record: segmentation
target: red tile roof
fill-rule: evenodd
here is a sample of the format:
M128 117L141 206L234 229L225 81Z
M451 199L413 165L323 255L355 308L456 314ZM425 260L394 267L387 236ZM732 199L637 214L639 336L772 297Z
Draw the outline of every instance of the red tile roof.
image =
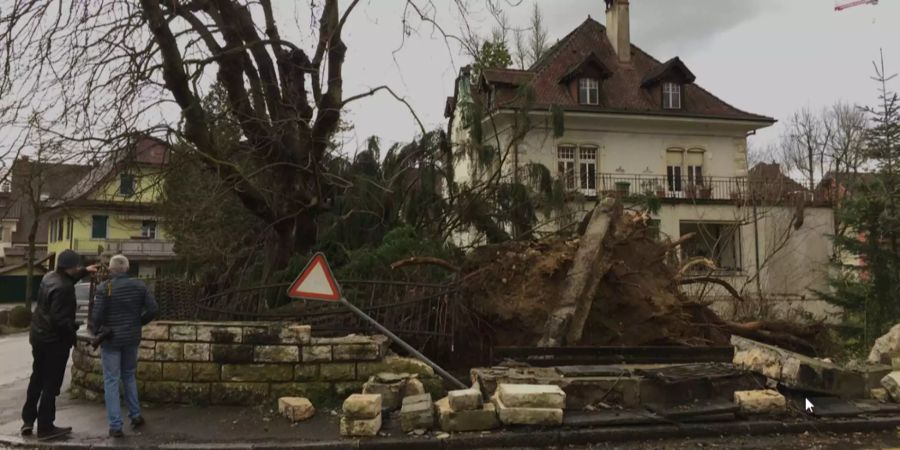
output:
M652 85L643 87L645 80L657 78L675 70L689 83L693 75L680 60L675 59L662 63L635 46L631 46L632 57L630 63L620 63L607 36L605 27L593 19L589 18L550 49L545 56L526 71L507 69L484 71L484 81L495 88L495 104L499 107L521 107L524 103L518 87L528 84L534 91L533 109L544 109L554 105L561 106L564 110L612 113L646 114L714 118L768 122L775 122L772 118L743 111L730 105L694 83L685 84L683 89L682 108L677 110L663 109L659 86ZM599 105L580 105L572 88L560 81L589 58L596 58L613 73L607 78L602 80Z

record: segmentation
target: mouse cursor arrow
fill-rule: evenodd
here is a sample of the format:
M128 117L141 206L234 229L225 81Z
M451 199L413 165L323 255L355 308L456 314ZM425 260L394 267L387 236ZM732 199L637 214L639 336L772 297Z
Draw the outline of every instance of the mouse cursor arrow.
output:
M810 402L808 398L806 399L805 400L805 408L806 412L812 413L813 411L814 406L812 402Z

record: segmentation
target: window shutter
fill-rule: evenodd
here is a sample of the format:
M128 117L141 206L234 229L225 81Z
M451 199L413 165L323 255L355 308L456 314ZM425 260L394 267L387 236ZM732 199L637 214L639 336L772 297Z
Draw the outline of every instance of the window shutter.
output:
M669 150L671 151L667 151L667 166L683 166L683 152L679 151L673 151Z
M703 166L703 156L704 156L702 152L688 152L686 158L686 165L691 166Z

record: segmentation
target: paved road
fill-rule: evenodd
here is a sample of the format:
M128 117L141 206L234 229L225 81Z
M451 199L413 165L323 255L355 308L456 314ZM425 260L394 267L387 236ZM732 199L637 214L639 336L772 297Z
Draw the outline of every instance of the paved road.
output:
M17 333L17 334L0 337L0 376L0 390L4 390L6 386L29 377L32 360L27 333Z

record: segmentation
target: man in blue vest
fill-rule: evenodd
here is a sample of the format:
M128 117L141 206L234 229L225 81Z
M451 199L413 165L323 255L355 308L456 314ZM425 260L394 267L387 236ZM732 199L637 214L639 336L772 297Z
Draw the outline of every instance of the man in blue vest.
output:
M137 428L144 425L145 421L141 414L136 381L138 350L141 338L141 327L153 320L158 310L158 306L148 288L142 281L128 278L129 261L124 255L115 255L109 261L110 279L97 287L91 322L95 334L106 337L101 341L101 358L104 380L104 393L109 425L109 436L118 438L123 436L123 423L119 393L120 383L123 389L125 400L132 427Z

